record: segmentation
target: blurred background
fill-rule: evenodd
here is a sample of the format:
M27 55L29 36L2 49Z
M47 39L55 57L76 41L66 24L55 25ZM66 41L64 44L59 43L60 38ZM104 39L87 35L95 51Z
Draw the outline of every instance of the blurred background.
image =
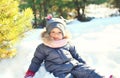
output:
M65 19L70 21L76 19L81 22L87 22L92 20L96 18L100 18L113 17L120 16L120 0L0 0L0 60L7 58L11 58L15 56L16 56L17 53L15 45L16 45L17 41L18 41L24 37L24 33L31 30L32 29L44 28L46 24L45 18L48 14L52 14L54 18L55 17L63 16L64 18ZM72 28L74 28L73 26Z

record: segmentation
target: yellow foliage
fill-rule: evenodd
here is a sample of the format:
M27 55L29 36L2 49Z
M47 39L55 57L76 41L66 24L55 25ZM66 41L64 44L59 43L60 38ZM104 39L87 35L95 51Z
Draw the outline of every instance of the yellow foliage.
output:
M0 3L0 19L2 19L7 18L5 17L11 18L18 13L19 9L15 7L18 7L18 2L14 0L1 0Z
M25 32L31 29L32 29L32 24L31 24L33 17L33 13L32 9L28 8L27 7L24 11L20 12L19 11L19 7L18 9L19 3L18 4L17 0L0 0L0 58L9 58L15 55L16 53L15 48L14 50L12 49L11 51L11 49L16 42L24 33Z
M16 55L16 50L15 49L9 50L4 49L0 49L0 57L1 59L6 58L11 58Z

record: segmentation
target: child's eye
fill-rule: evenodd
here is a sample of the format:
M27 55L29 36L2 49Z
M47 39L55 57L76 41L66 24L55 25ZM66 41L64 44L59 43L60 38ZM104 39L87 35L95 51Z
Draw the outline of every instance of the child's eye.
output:
M63 32L58 32L60 34Z
M54 33L56 32L52 32L50 33Z

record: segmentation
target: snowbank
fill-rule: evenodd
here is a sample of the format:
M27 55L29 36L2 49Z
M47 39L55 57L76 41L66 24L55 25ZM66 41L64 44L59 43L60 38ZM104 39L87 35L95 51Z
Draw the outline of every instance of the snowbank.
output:
M75 44L80 55L86 60L88 65L92 67L90 68L95 68L97 72L101 73L101 74L106 76L106 78L108 78L109 74L113 74L117 77L115 78L120 78L119 72L120 66L120 59L119 61L120 53L120 17L113 17L111 18L95 19L89 22L79 22L76 20L70 23L67 27L71 31L73 36L73 40ZM23 78L26 71L29 65L34 53L36 46L41 43L40 34L42 30L43 29L35 29L26 33L25 37L20 41L22 42L18 42L16 47L18 52L17 51L17 55L13 58L9 59L5 59L1 61L0 62L0 78ZM42 65L42 66L36 74L34 78L40 78L38 77L47 78L54 78L52 74L48 73L44 68L44 65Z

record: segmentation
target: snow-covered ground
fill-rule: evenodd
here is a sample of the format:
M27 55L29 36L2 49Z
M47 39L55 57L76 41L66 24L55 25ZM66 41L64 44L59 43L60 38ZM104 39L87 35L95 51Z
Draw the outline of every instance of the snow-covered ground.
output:
M120 15L120 13L119 13L117 8L112 8L112 6L111 4L111 8L107 7L106 3L104 4L97 5L95 4L91 4L88 6L87 6L85 10L86 10L86 13L85 13L87 16L99 18L109 17L111 15Z
M116 78L120 78L119 70L120 68L120 28L120 16L117 17L101 18L94 19L89 22L79 22L76 20L75 20L67 25L67 27L71 32L73 37L72 39L76 46L77 50L83 59L85 59L89 67L96 69L96 71L103 75L104 75L108 78L109 75L112 74L116 76ZM24 78L24 75L29 65L34 53L36 46L41 43L40 34L42 30L43 29L35 29L25 33L25 37L19 42L18 42L16 46L17 50L18 51L16 56L13 58L9 59L5 59L1 61L0 62L0 78ZM45 71L44 66L43 64L42 66L36 74L34 78L54 78L53 75Z

